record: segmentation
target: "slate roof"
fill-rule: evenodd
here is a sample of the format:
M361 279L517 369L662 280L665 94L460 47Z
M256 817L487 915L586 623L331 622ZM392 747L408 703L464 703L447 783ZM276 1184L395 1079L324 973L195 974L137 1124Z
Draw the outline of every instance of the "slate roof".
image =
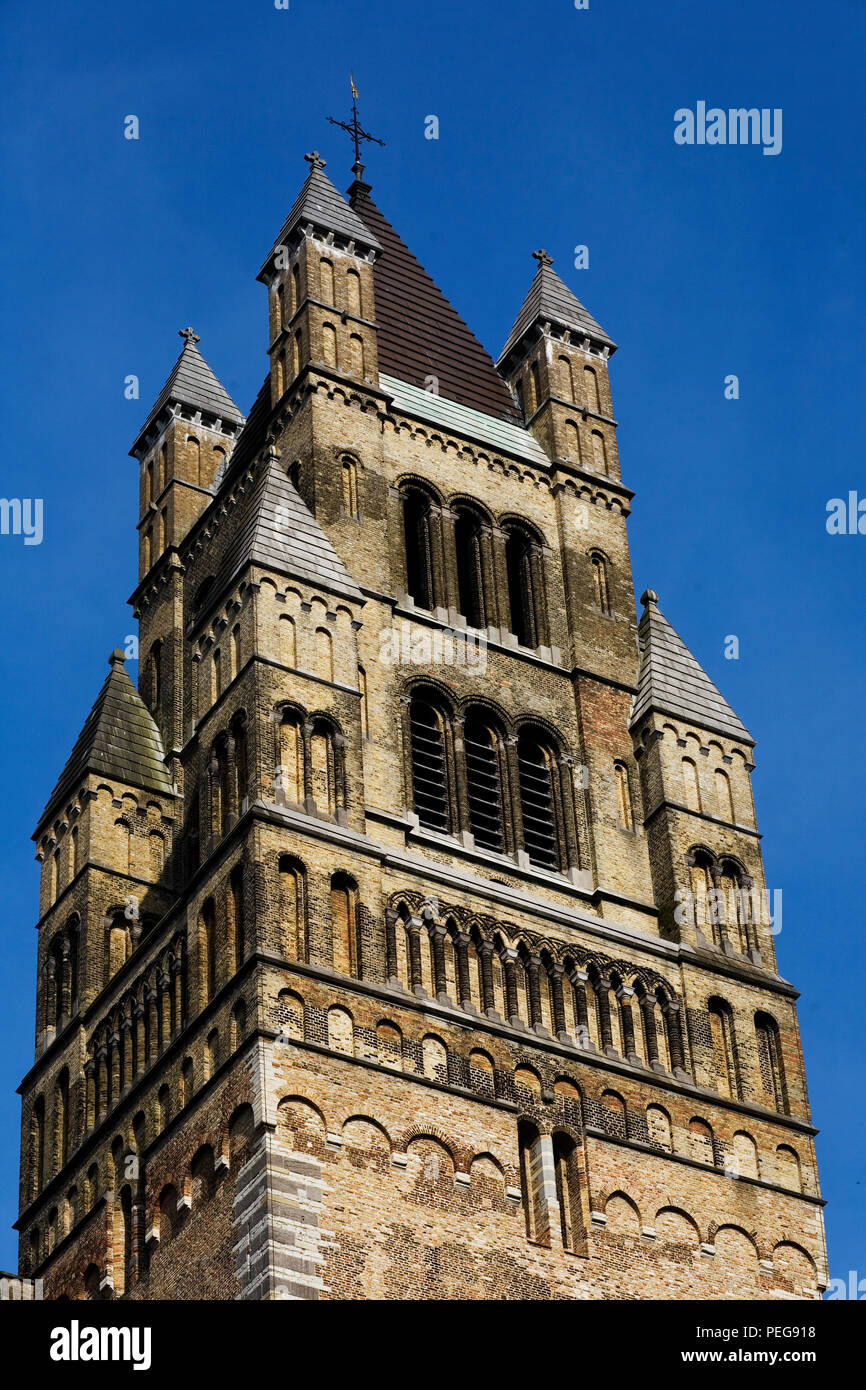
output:
M320 164L314 163L262 269L263 272L276 246L287 244L294 230L300 225L310 224L319 232L332 232L354 241L360 246L378 251L380 247L377 239L324 173Z
M439 395L494 417L520 423L520 414L491 357L370 197L369 186L356 180L349 192L351 206L380 241L382 250L373 267L378 343L378 370L420 388L431 374L438 379Z
M89 773L163 795L175 793L175 788L165 763L162 742L157 726L124 668L124 653L116 648L109 659L110 670L42 814L37 831L53 811L79 789L84 778Z
M516 344L536 323L547 322L579 332L615 352L615 344L548 263L542 263L539 267L499 358L501 364Z
M658 596L647 590L642 599L645 605L639 628L640 661L637 691L629 721L632 728L648 711L653 710L679 718L701 729L752 745L754 740L712 681L658 608Z
M340 595L361 601L362 594L319 525L295 489L277 457L263 461L258 474L241 504L243 511L234 525L234 533L220 568L220 580L227 586L247 563L260 564Z
M267 376L255 399L248 416L238 436L230 453L224 457L217 470L214 480L213 489L217 491L227 473L233 473L244 464L249 462L267 443L267 427L271 414L271 392L270 377Z
M392 396L394 408L411 417L439 425L459 435L476 441L490 450L525 460L546 469L550 467L550 459L531 433L521 426L489 415L384 374L380 373L379 379L381 388Z
M169 403L176 403L240 425L244 419L243 414L225 390L194 343L188 338L175 364L144 424L138 433L132 453L152 423Z

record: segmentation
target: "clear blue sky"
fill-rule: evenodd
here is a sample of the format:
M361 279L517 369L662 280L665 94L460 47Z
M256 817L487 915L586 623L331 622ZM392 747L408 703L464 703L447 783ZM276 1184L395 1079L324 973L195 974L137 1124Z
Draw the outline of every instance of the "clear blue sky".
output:
M543 244L560 272L620 346L611 371L624 480L637 491L630 531L636 589L657 588L663 609L758 739L755 788L769 884L785 894L779 968L803 991L800 1015L828 1219L831 1275L866 1269L862 1029L864 706L863 596L866 537L826 534L826 501L866 487L863 453L863 64L866 6L859 0L653 4L623 0L476 3L297 0L281 12L268 0L158 0L135 6L92 0L85 6L5 9L6 74L0 96L6 143L2 235L5 275L3 496L44 497L46 534L40 547L0 535L0 689L7 770L0 814L3 898L0 1081L0 1268L15 1268L19 1103L14 1089L32 1060L37 873L28 836L106 672L107 653L135 628L125 601L136 581L137 468L126 452L181 347L176 330L191 322L209 361L243 409L266 374L266 296L254 277L307 171L302 153L318 147L339 187L350 183L348 141L324 119L348 113L348 70L354 69L365 124L388 142L367 159L376 200L490 350L497 354L536 268L529 252ZM676 146L674 111L697 104L783 108L783 152L768 158L756 147ZM141 401L123 399L126 374L141 377ZM576 244L589 245L589 270L571 268ZM739 376L740 400L724 400L724 376ZM140 117L140 140L122 138L127 114ZM740 637L739 661L724 660L726 635ZM424 118L439 116L440 140L424 139Z

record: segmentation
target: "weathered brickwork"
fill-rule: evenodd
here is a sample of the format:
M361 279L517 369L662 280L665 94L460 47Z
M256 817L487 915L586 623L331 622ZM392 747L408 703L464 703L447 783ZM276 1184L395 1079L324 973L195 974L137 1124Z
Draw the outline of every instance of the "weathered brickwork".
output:
M637 623L625 529L632 495L622 478L607 365L615 346L537 252L539 270L496 369L384 220L359 179L343 201L312 155L309 178L259 277L268 289L268 378L245 421L184 329L184 351L132 449L140 467L139 691L127 680L120 652L34 835L41 867L35 1063L21 1085L20 1272L52 1298L209 1299L620 1299L817 1298L827 1279L820 1194L793 989L778 973L751 788L754 742L647 595Z

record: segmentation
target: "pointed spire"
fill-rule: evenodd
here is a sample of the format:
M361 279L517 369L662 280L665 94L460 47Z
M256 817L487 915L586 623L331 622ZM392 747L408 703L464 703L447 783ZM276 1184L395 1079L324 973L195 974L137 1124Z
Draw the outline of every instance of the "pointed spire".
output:
M288 246L299 229L309 227L320 235L332 234L345 242L352 242L360 254L367 252L378 253L381 249L378 241L324 173L325 162L315 150L304 156L311 168L297 198L257 278L265 281L278 248Z
M616 346L554 270L552 258L542 249L531 253L538 264L538 269L497 363L500 370L504 369L510 355L518 345L537 325L547 323L561 330L566 329L579 339L587 338L596 346L606 347L609 353L616 351Z
M716 733L751 746L755 741L710 678L659 609L659 595L648 588L641 597L644 610L639 627L640 662L637 691L629 721L632 728L651 710L670 715L703 730Z
M221 420L224 425L239 426L245 421L243 414L222 385L196 346L200 339L191 327L179 330L179 334L184 340L184 345L155 403L137 436L130 453L135 456L140 443L168 406L177 405L190 410L200 410L204 416Z
M232 540L221 562L221 571L228 585L248 563L257 564L362 603L362 594L320 526L297 492L280 462L279 450L271 443L244 500Z
M77 793L85 777L91 772L109 780L164 795L175 795L175 788L166 765L162 741L157 725L125 670L125 654L116 647L109 656L110 670L43 812L35 834L38 835L45 821L72 795Z

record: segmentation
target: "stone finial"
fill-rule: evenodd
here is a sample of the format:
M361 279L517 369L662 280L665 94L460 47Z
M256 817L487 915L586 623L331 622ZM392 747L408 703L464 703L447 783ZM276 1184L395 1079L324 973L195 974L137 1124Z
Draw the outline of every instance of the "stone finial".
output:
M315 150L304 155L304 160L310 164L311 170L326 168L326 161L322 159L318 151Z
M116 647L111 653L109 657L109 666L113 669L118 666L123 667L125 664L126 656L122 649Z
M653 589L647 589L641 596L641 602L643 606L656 605L659 601L659 595Z
M187 326L186 328L179 330L179 336L185 339L185 345L194 344L200 341L200 336L196 334L194 330L191 326Z
M533 257L538 263L540 268L553 265L553 260L543 248L542 248L531 253Z

